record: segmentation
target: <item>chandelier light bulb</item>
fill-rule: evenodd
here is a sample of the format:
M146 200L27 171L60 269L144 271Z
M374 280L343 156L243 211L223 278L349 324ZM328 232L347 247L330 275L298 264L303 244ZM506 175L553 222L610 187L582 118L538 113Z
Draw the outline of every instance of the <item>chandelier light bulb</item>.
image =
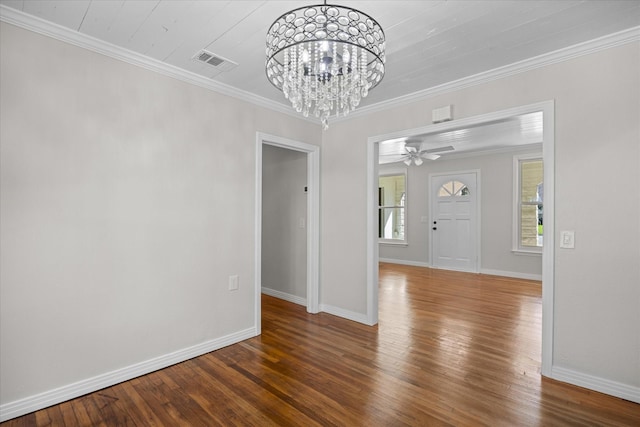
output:
M327 129L329 116L345 116L355 109L372 88L379 84L385 74L385 36L379 24L365 13L344 6L328 5L322 4L293 9L279 17L268 30L266 42L266 73L269 80L276 88L280 89L296 111L307 117L312 113L321 120L323 129Z

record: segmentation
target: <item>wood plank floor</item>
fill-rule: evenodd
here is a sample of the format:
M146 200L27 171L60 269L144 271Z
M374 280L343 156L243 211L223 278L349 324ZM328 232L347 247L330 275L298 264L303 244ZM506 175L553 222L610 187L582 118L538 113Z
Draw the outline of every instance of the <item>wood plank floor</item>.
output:
M436 426L441 425L470 426L560 426L565 425L640 426L640 405L540 377L541 307L540 286L538 282L386 264L380 264L380 324L372 328L326 314L308 315L303 307L267 296L263 297L263 335L74 400L6 422L1 426L155 426L173 425L208 426Z

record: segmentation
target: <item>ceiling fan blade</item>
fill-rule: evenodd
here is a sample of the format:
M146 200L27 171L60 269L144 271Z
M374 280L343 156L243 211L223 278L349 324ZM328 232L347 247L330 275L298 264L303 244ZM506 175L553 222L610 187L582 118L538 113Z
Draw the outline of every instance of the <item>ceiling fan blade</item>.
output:
M441 155L426 153L421 152L419 155L423 158L429 160L435 160L441 157L439 156Z
M410 153L417 153L417 151L416 147L410 146L406 145L408 146L405 146L406 151Z

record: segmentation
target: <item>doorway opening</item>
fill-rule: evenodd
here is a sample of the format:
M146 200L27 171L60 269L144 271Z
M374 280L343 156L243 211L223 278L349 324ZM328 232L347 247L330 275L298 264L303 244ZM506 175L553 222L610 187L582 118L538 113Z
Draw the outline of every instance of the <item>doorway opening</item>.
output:
M306 230L307 214L306 210L307 174L307 153L263 143L262 184L262 267L261 271L262 283L262 293L300 305L306 306Z
M261 297L264 286L266 292L276 296L288 295L285 291L274 291L273 287L263 283L263 253L262 249L263 233L263 181L264 177L263 164L265 150L282 149L292 152L289 157L294 160L306 159L306 176L299 191L303 192L305 200L303 208L299 209L300 215L291 218L298 228L307 230L302 240L306 254L304 279L306 283L304 291L306 297L294 302L300 303L305 302L308 313L317 313L319 309L319 156L319 147L297 141L258 132L256 138L255 239L254 263L255 267L255 327L256 335L261 334ZM276 152L268 151L267 156L278 156ZM273 204L267 203L267 208ZM290 189L286 188L281 190L287 191ZM291 183L295 187L297 183Z
M369 207L367 211L367 315L368 323L373 324L378 323L378 265L379 257L378 220L378 199L379 153L390 156L424 152L420 147L410 148L415 136L433 135L464 136L467 129L481 127L535 113L542 117L542 156L544 165L545 209L544 227L545 243L542 253L542 326L541 373L545 376L551 377L553 346L553 316L555 231L554 230L554 184L555 172L554 145L554 101L548 101L477 116L384 135L373 136L368 139L367 156L367 202ZM382 142L403 141L402 152L381 151ZM506 140L503 145L507 148L511 145ZM429 151L423 150L427 154L434 156ZM444 155L441 149L439 154Z

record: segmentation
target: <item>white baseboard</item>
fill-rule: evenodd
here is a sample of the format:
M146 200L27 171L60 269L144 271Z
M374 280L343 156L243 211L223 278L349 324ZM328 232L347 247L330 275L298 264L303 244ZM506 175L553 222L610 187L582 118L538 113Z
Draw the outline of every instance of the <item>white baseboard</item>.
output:
M383 258L379 258L379 262L398 264L412 266L423 267L430 268L431 267L429 263L422 262L416 261L403 260L395 259Z
M505 277L509 277L521 279L542 281L542 275L507 271L488 269L480 269L481 274L493 275ZM396 264L429 268L433 268L429 263L416 261L403 260L397 259L383 258L379 258L379 262L391 263Z
M357 313L347 310L329 305L321 304L319 308L320 312L323 312L363 324L368 324L367 316L365 314ZM262 293L300 305L306 306L306 299L280 291L265 287L261 288Z
M321 304L320 307L320 311L323 312L340 317L353 321L367 325L369 324L366 314L358 313L347 310L329 305Z
M187 360L253 337L257 335L255 326L229 335L180 350L126 367L77 382L15 401L0 405L0 422L14 418L105 388Z
M627 400L640 404L640 387L630 385L586 374L569 369L555 366L557 367L552 367L551 374L551 378L560 381L575 385Z
M507 271L488 269L480 269L480 273L482 274L499 276L530 280L542 281L542 274L535 274L523 273Z
M306 307L307 303L306 298L301 297L291 294L269 288L265 287L261 287L261 293L271 296L290 302L297 304L302 305Z

